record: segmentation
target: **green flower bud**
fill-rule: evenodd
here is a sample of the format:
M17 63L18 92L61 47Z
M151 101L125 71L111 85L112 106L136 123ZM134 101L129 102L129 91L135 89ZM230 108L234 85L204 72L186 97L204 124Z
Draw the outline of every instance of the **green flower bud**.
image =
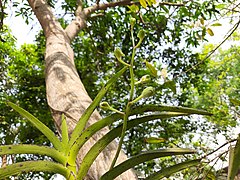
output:
M151 79L149 75L146 75L142 76L140 80L135 83L135 85L142 84L144 84L150 81Z
M111 106L106 102L101 102L100 104L100 108L104 110L111 110Z
M131 103L132 104L137 102L141 99L149 97L153 95L154 93L155 92L153 87L149 87L145 88L142 92L141 95L129 103Z
M122 57L126 56L125 55L119 47L117 47L116 49L115 47L114 54L116 58L117 58L119 62L127 66L131 66L130 65L123 61L122 58Z
M139 48L145 36L145 31L144 30L140 30L137 35L138 39L139 37L139 42L138 43L135 47L135 48Z
M136 23L136 19L132 17L130 19L130 24L132 29L135 24Z
M119 111L116 109L112 107L106 102L101 102L100 104L100 108L104 110L110 110L117 113L121 114L125 114L123 112Z
M114 53L115 57L119 60L123 57L125 56L125 55L119 47L117 47L116 49L115 47Z
M145 36L145 31L141 29L138 33L137 36L140 40L144 40L143 39Z
M153 87L150 86L150 87L145 88L142 92L141 96L143 97L141 98L146 98L152 96L154 93L155 92Z

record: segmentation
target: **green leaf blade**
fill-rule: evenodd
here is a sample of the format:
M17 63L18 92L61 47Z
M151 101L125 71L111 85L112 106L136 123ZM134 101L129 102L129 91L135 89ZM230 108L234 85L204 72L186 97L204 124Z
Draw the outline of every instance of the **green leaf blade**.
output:
M140 3L142 7L147 8L147 4L145 0L139 0Z
M211 28L207 28L206 30L207 32L210 36L214 36L214 33Z
M116 121L117 120L118 120L123 116L120 114L116 113L97 121L97 122L90 126L85 130L83 132L78 138L71 148L70 149L68 156L69 162L71 164L75 162L76 162L76 160L78 153L80 149L84 144L86 142L98 131L106 126L107 126Z
M45 146L31 145L25 144L22 144L18 145L1 145L0 148L0 155L9 154L34 154L43 155L51 157L57 161L58 162L62 164L64 164L66 161L66 157L65 157L58 151L56 149Z
M148 138L146 138L143 140L147 143L151 144L155 144L162 143L166 141L164 138L150 137Z
M101 180L107 180L116 178L118 176L127 170L134 167L135 166L144 162L157 158L175 155L191 154L196 152L195 151L190 149L176 148L172 148L170 149L164 149L152 151L145 152L135 156L129 159L118 165L111 170L104 174L101 178Z
M236 106L240 106L240 101L239 100L230 98L230 102Z
M169 177L169 176L174 174L175 173L185 169L193 166L197 166L200 163L201 159L196 159L198 160L185 161L187 162L180 163L167 168L164 168L164 169L154 173L146 178L145 180L157 180L161 179L165 177Z
M49 161L27 161L25 162L21 162L12 164L0 169L0 179L4 179L10 176L17 175L23 173L36 171L39 172L52 172L57 173L62 175L68 179L71 179L68 177L71 177L71 173L67 168L62 165L61 164Z
M120 135L122 131L122 125L119 126L113 129L104 136L94 145L92 147L88 152L84 158L81 165L82 168L79 171L77 175L77 179L83 179L86 175L91 165L97 157L102 150L111 142L117 137L120 136ZM182 113L176 113L168 112L166 113L162 113L151 115L145 116L128 121L127 125L127 129L129 129L138 125L142 123L157 119L164 119L172 117L176 117L184 115L187 115Z
M143 105L136 107L133 108L131 112L131 115L141 114L145 112L175 112L187 114L191 114L206 115L212 115L212 114L204 110L197 109L184 107L176 106L172 106L158 105L151 104L147 105Z
M218 26L222 26L222 24L220 23L213 23L215 24L212 24L210 25L215 27Z
M163 85L164 88L168 88L172 90L174 94L176 94L177 88L176 87L176 83L173 81L166 81Z
M62 145L59 139L55 136L54 132L49 129L48 127L35 117L31 114L25 110L18 106L13 103L9 102L6 103L15 110L21 115L27 119L29 121L39 130L46 136L56 149L60 150L62 149Z

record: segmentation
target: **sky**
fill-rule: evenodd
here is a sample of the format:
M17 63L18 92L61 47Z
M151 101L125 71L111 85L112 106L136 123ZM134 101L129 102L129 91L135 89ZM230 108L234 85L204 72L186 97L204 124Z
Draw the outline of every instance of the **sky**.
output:
M32 25L28 25L26 24L21 16L15 17L15 13L13 12L7 12L10 16L5 19L4 24L8 25L10 28L13 34L17 40L17 42L18 46L19 46L25 43L33 43L34 41L35 36L37 33L41 28L38 22L33 22L33 24Z
M4 20L4 24L9 26L13 34L17 40L17 43L18 47L19 47L25 43L34 43L34 40L37 33L42 29L39 23L35 17L34 15L34 19L32 22L31 20L29 24L26 24L21 15L16 17L15 15L16 15L14 11L17 9L13 7L12 6L12 2L10 1L7 9L6 12L8 15L8 17ZM57 8L56 9L58 10L62 0L58 0L57 4L56 5ZM19 10L19 7L18 8Z

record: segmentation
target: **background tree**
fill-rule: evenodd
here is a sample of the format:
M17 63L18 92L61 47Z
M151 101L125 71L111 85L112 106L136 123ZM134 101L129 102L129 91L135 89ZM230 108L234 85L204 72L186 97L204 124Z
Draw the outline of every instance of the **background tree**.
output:
M145 58L155 64L160 71L166 66L170 79L175 78L174 80L180 85L184 84L188 80L189 76L184 73L189 68L200 61L198 54L192 54L191 49L186 49L199 44L199 36L203 37L206 32L205 28L195 29L185 29L186 25L190 22L196 22L202 19L210 19L214 13L219 13L220 8L216 8L215 1L200 3L191 1L178 5L170 3L163 3L158 7L140 11L137 6L123 7L112 10L110 9L105 11L101 10L105 6L99 6L96 12L96 17L88 18L89 26L81 31L74 43L75 61L76 66L86 88L91 97L94 97L97 91L107 79L107 75L112 73L115 65L119 66L112 55L115 46L121 46L125 55L130 55L131 44L129 32L126 22L132 14L137 18L139 26L136 29L142 26L146 29L148 35L143 48L138 53L139 60L135 63L138 68L136 79L139 79L142 75L146 74L145 70L140 66ZM148 124L148 128L138 127L130 132L130 137L136 137L136 144L126 141L126 149L133 154L144 148L142 144L143 137L157 127L161 127L155 133L171 141L178 142L177 137L183 140L181 135L196 128L195 126L189 124L190 121L185 119L178 119L165 122L159 122L155 124ZM50 27L51 31L45 28L45 35L47 39L47 44L50 43L46 50L51 53L46 55L45 59L51 55L53 46L60 43L61 48L55 48L58 52L62 47L66 54L68 48L61 46L60 37L65 36L63 31L58 33L48 25L49 21L53 22L52 26L61 29L60 25L53 19L49 20L39 19L43 26ZM166 84L160 86L156 83L162 79L153 76L154 81L152 85L157 87L158 93L156 97L150 101L173 104L183 104L184 101L178 98L179 94L174 94L174 88L166 89ZM121 109L126 101L124 94L118 93L120 88L122 92L128 92L129 88L125 82L128 82L129 77L125 77L108 95L107 101ZM68 115L75 116L75 120L78 119L77 111L83 112L79 106L79 99L71 94L67 96L61 96L65 101L67 97L71 100L70 106L79 109L71 113L67 112ZM67 14L72 14L77 8L74 2L69 1L61 4ZM65 111L64 107L59 108L51 107L56 121L58 125L60 124L57 120L61 111ZM32 12L24 4L19 10L24 15ZM43 58L42 52L43 48L39 48L39 43L36 55ZM34 1L28 1L37 15L38 11L34 9ZM54 69L61 75L63 72L58 69L61 64ZM177 46L185 41L187 42L185 47ZM203 68L193 71L193 73L201 73ZM70 23L61 21L64 28ZM23 52L25 53L32 52L35 47ZM175 76L179 74L185 74L176 80ZM35 76L32 82L27 78L24 84L25 86L27 81L32 83L35 79ZM56 93L60 88L51 85L50 88L56 88ZM124 1L123 5L128 4L132 4L132 2ZM83 17L78 17L74 22L78 22ZM75 87L71 85L64 85L61 87ZM57 105L63 105L60 101L57 103L51 103ZM48 2L54 8L54 2ZM53 37L57 42L51 43ZM55 97L55 93L52 94L50 98ZM45 8L46 12L50 12L48 8ZM73 53L70 58L73 62ZM39 42L44 41L39 37ZM84 7L89 6L85 2ZM69 32L68 27L64 31ZM42 95L44 103L44 92ZM162 48L158 48L160 43ZM28 76L23 73L23 77ZM81 103L85 101L81 98ZM70 43L68 39L66 44ZM80 91L76 89L81 96ZM43 7L47 6L42 3ZM143 89L140 88L138 93ZM87 12L87 8L86 10L81 12ZM96 88L92 88L94 84ZM91 74L92 70L95 73ZM29 92L24 95L29 95ZM32 96L33 99L37 96ZM78 104L75 107L74 103ZM60 78L65 76L58 76ZM66 92L61 94L68 94Z

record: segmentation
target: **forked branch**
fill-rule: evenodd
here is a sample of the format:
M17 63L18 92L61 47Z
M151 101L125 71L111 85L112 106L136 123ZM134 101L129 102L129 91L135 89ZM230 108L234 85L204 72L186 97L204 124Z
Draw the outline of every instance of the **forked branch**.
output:
M86 15L88 16L92 13L98 10L107 10L105 9L114 7L130 5L135 4L139 4L139 2L137 2L129 0L121 0L123 1L118 1L114 2L99 4L97 3L96 5L92 6L89 7L84 9ZM159 5L177 6L183 6L186 5L182 3L178 3L164 2L159 2Z
M78 5L76 13L76 19L71 22L67 27L66 30L65 30L70 40L73 40L74 38L79 32L81 30L86 26L86 21L89 16L93 13L99 10L105 10L109 8L131 5L135 4L137 5L140 3L129 0L121 0L123 1L119 1L106 3L99 4L99 0L95 5L82 9L78 2ZM182 3L176 3L164 2L160 2L159 5L178 6L183 6L186 4Z

